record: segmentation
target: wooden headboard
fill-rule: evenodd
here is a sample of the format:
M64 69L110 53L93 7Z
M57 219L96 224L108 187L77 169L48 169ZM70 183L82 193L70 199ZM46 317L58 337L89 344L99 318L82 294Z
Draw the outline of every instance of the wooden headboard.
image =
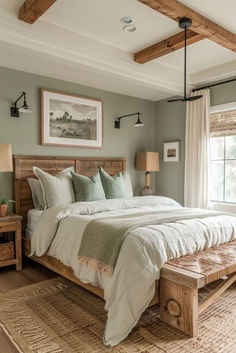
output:
M86 176L90 176L97 172L99 167L102 166L110 175L114 175L118 173L126 170L126 159L122 158L104 158L72 157L58 157L36 156L26 156L16 155L13 157L14 165L14 195L16 203L15 206L15 212L23 217L22 224L22 229L25 230L27 223L27 214L29 210L33 208L33 204L32 200L31 191L26 178L35 177L33 170L33 166L39 167L48 173L54 175L66 168L72 166L74 166L76 172Z

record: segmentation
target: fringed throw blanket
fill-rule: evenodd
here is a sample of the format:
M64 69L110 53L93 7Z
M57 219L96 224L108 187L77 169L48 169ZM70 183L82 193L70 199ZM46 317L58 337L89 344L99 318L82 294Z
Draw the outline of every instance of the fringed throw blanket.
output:
M152 225L156 225L166 223L170 223L195 218L203 218L211 216L216 216L221 214L217 212L198 209L190 209L181 208L161 212L153 211L145 211L138 213L126 215L100 218L90 221L84 231L78 257L79 261L88 265L99 271L111 276L112 276L119 253L123 241L128 232L137 228Z

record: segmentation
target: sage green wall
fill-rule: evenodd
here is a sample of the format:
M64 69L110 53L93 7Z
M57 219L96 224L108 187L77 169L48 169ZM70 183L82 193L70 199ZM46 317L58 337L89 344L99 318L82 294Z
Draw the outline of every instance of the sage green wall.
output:
M155 103L150 101L92 88L54 79L14 70L0 67L0 143L12 143L13 154L36 155L69 156L114 157L126 157L131 175L135 192L137 193L144 183L144 173L135 171L134 166L136 151L148 150L155 151L155 134L156 128ZM100 99L104 101L104 149L91 149L56 147L46 147L40 145L40 88L45 88ZM26 91L28 103L34 112L29 114L21 114L20 118L11 118L9 114L10 105L19 95L22 91ZM135 121L135 117L122 120L120 130L114 128L114 120L117 115L128 114L138 111L142 112L142 119L145 124L143 128L135 128L133 125ZM0 173L0 196L13 198L12 183L12 173ZM152 179L155 188L155 174Z
M172 197L183 205L184 195L184 155L185 133L185 104L179 103L168 103L164 100L155 103L150 101L113 93L37 75L0 67L0 77L1 81L0 92L0 143L11 143L15 154L37 155L111 157L126 157L136 195L144 182L144 176L142 172L136 172L134 167L135 153L142 150L158 151L160 155L160 171L152 175L153 186L157 189L158 194ZM104 100L104 149L89 149L58 147L45 147L40 145L40 88L46 88L100 99ZM228 103L236 100L236 82L218 86L211 89L211 105ZM22 90L27 91L27 99L34 112L30 114L22 114L19 119L10 117L9 110L11 104L19 95ZM180 140L180 147L181 151L180 162L174 163L163 163L163 142ZM114 120L116 115L140 111L145 124L143 128L133 128L135 117L122 121L120 130L114 129ZM9 198L13 198L12 179L12 173L0 173L0 195Z
M156 103L157 127L157 151L159 151L161 160L160 165L160 170L157 174L157 194L168 196L179 202L183 205L184 201L184 167L185 133L185 122L186 106L183 102L169 103L163 100ZM215 87L210 89L211 99L211 106L216 105L224 104L236 101L236 82L230 83ZM172 163L163 163L163 142L176 141L178 140L181 142L181 151L180 162Z
M214 87L210 89L211 96L211 106L229 103L231 102L235 102L236 100L236 81L229 83Z
M165 100L156 103L157 125L157 150L160 155L160 170L157 174L157 194L171 197L183 205L184 171L184 152L185 130L185 104L181 102L169 103ZM163 146L164 142L171 142L174 141L180 141L180 162L163 162Z

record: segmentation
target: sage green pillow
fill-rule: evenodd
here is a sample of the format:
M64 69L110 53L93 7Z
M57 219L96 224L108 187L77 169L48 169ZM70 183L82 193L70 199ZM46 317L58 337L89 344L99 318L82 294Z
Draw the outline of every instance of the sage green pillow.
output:
M103 188L105 193L106 199L124 198L126 197L125 192L124 182L123 179L122 174L120 173L114 176L110 176L101 166L99 170L99 171Z
M89 201L104 200L105 196L99 172L98 172L94 175L90 177L88 177L71 172L73 185L74 187L75 194L75 198L77 202L84 201Z

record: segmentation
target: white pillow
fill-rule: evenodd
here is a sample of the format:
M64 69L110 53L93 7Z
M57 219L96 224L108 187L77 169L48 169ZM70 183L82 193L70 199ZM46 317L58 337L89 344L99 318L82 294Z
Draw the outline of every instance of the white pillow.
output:
M44 198L44 191L41 183L38 179L32 178L28 178L27 180L29 184L31 190L34 207L34 208L39 210L43 210L46 208Z
M173 207L178 207L176 208L182 207L178 202L171 198L163 196L146 196L149 197L153 197L158 201L158 205L160 206Z
M133 191L130 175L128 171L123 171L125 172L119 173L122 175L124 184L125 192L125 196L126 198L130 198L133 197Z
M56 206L65 204L69 204L75 202L75 198L72 181L71 175L71 171L74 171L74 167L70 167L57 174L56 176L52 176L41 169L37 167L33 167L33 171L40 181L41 181L44 193L44 201L47 209Z

